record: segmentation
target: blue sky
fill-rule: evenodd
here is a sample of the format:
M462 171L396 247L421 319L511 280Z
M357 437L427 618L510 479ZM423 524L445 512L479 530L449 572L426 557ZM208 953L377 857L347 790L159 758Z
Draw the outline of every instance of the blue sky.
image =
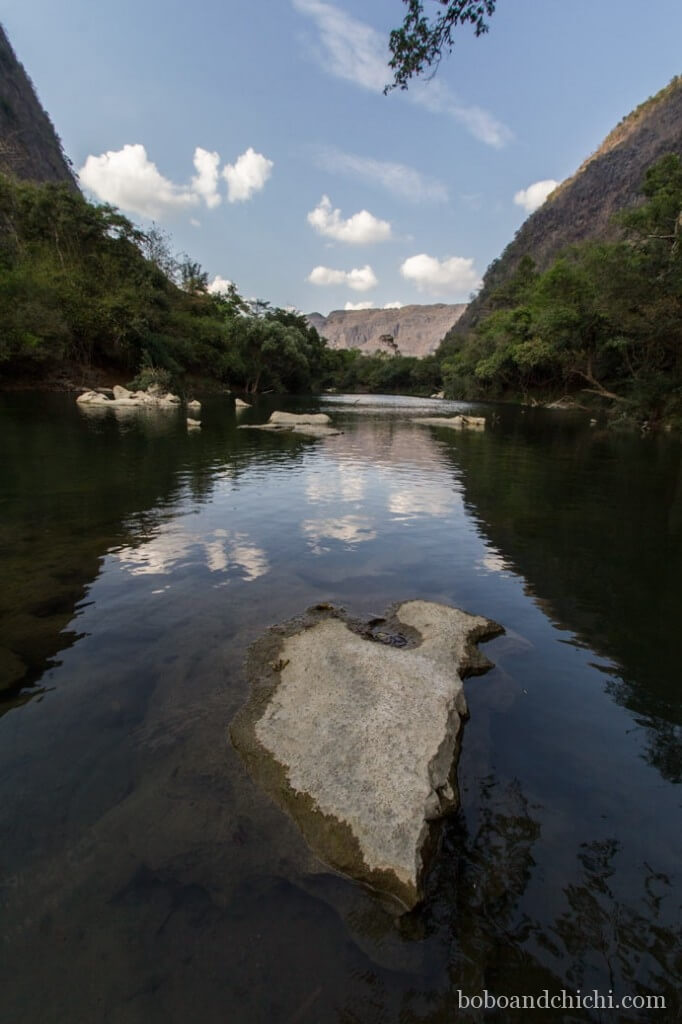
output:
M466 301L487 266L501 251L549 185L571 174L622 116L681 72L682 4L676 0L500 0L488 35L478 40L466 29L433 81L384 98L382 62L388 34L403 18L401 0L262 0L258 3L206 0L120 0L114 5L93 5L91 0L5 0L2 18L9 35L90 194L115 202L144 227L153 220L172 235L174 247L199 260L212 279L233 280L244 295L320 313L354 304Z

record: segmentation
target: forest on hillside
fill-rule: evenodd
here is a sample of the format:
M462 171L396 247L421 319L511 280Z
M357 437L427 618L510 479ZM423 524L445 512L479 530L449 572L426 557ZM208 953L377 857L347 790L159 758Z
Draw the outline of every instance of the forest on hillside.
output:
M514 276L491 294L487 315L465 335L453 329L432 357L404 357L395 345L375 354L331 349L299 313L244 299L233 284L220 294L209 293L207 274L190 257L174 255L168 238L156 228L144 232L112 206L93 204L65 185L27 183L0 175L0 380L35 382L67 376L83 380L96 369L134 380L140 386L159 378L183 391L186 380L214 382L239 390L305 393L331 387L347 391L428 394L443 388L448 398L547 401L568 395L599 403L620 414L653 422L674 420L682 412L682 161L671 153L649 168L643 186L643 200L617 216L618 241L584 242L569 248L543 273L526 256Z

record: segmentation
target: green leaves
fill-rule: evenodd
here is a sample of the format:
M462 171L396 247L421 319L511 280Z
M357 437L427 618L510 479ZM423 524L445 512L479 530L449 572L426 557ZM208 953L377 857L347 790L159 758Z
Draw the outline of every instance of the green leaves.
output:
M486 18L492 16L495 10L496 0L436 0L444 10L432 20L424 14L423 0L403 0L408 9L401 27L390 33L389 46L392 56L388 66L394 71L394 81L383 90L385 94L394 88L407 89L410 79L432 68L434 75L444 52L450 52L454 44L453 35L456 28L467 23L472 25L477 37L487 32L489 28Z

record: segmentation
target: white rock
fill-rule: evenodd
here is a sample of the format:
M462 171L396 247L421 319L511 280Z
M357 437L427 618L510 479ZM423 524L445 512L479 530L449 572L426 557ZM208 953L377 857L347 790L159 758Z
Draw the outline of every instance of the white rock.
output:
M268 422L273 425L294 426L303 424L324 425L329 425L332 419L326 414L321 413L315 414L296 414L287 412L277 411L271 414Z
M201 410L201 403L197 400L192 400L187 403L187 408L189 411L199 413Z
M451 607L419 600L402 603L380 628L410 635L415 645L402 648L372 639L332 609L321 614L312 610L305 618L272 630L251 649L248 671L253 688L252 699L234 721L231 736L256 777L293 816L316 853L334 867L398 898L408 909L420 900L431 822L458 807L456 768L462 719L467 712L462 683L464 671L481 671L491 666L474 645L503 631L494 623Z
M240 409L250 408L250 404L244 401L239 398L235 398L235 408Z
M200 429L202 423L198 420L188 417L186 421L189 430L193 430Z
M442 426L460 430L466 429L481 430L485 428L485 417L479 417L464 415L456 415L452 417L413 417L413 422L424 425L438 426Z

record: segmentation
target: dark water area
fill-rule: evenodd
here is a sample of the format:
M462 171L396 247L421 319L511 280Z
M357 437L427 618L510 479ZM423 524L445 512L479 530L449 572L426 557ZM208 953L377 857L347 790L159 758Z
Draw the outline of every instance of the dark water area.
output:
M575 413L480 407L489 419L485 432L463 433L412 423L411 416L456 411L456 404L371 397L261 401L238 420L230 398L215 396L204 401L201 432L189 434L175 411L82 412L69 395L0 394L0 686L22 679L22 690L0 701L0 1019L13 1022L147 1024L187 1021L366 1024L469 1021L673 1021L682 1019L680 670L677 647L682 607L682 451L676 439L611 435ZM462 810L444 825L423 905L397 921L368 890L326 868L308 849L295 826L254 784L228 738L229 724L249 694L243 664L247 647L270 625L290 618L316 602L332 602L361 617L411 597L446 602L499 621L507 632L484 647L495 669L464 683L470 710L459 767ZM664 997L667 1009L462 1009L462 997L538 995L547 994ZM318 440L237 429L237 422L263 422L273 407L330 412L344 434Z

